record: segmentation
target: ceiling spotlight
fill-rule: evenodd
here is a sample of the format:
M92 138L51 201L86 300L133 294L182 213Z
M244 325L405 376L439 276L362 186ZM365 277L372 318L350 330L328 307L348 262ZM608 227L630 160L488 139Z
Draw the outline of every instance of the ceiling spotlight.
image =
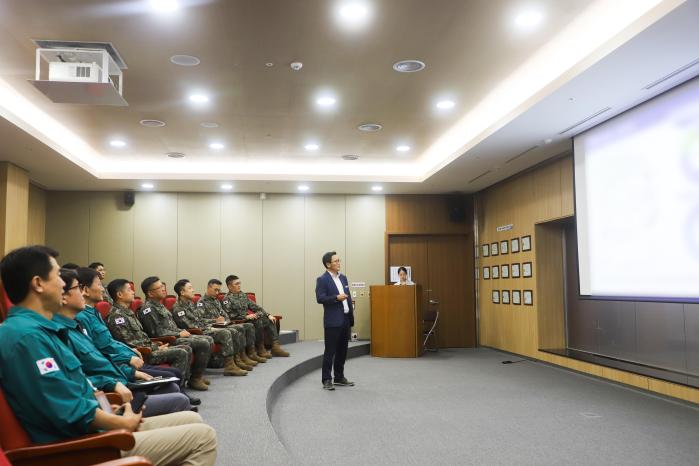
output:
M310 189L309 186L305 185L300 185L296 188L300 191L305 192L309 190Z
M112 140L109 142L110 146L118 148L124 147L126 146L126 142L122 140Z
M164 121L153 119L145 119L139 121L139 124L146 127L163 127L167 125Z
M398 72L405 73L411 73L420 71L426 68L426 64L423 62L418 60L414 60L404 60L397 62L393 65L393 69Z
M443 100L438 102L437 101L436 107L439 109L444 110L453 108L455 106L455 102L450 100Z
M217 142L213 142L209 144L209 148L215 150L220 150L224 148L225 147L223 143Z
M337 11L337 19L340 23L342 25L349 28L359 28L367 24L371 16L371 12L369 4L363 0L349 0L341 3Z
M196 66L200 64L200 59L197 57L189 55L174 55L170 57L170 61L174 64L181 66L191 67Z
M267 67L273 67L274 65L274 63L272 62L266 62L265 65Z
M336 103L336 99L334 97L328 96L324 96L326 97L321 97L316 100L317 104L323 107L328 107L332 106Z
M410 150L411 149L410 146L406 145L400 145L396 147L395 150L399 152L406 152Z
M316 151L318 150L320 146L317 144L313 143L309 143L304 146L305 150L310 151Z
M189 100L192 102L197 103L206 103L209 101L209 97L207 95L201 94L193 94L189 96Z
M371 187L372 191L379 192L383 190L383 187L381 186L373 186Z
M144 189L152 189L154 188L154 184L150 183L142 183L141 186Z
M215 128L219 127L219 124L214 122L203 122L199 125L205 128Z
M538 11L526 11L519 14L515 17L515 23L517 27L523 30L532 30L538 26L542 22L543 18L543 14Z
M343 160L352 161L358 160L360 157L359 155L353 154L344 154L346 155L342 155L341 157Z
M233 185L231 184L226 183L219 186L224 190L229 190L233 189Z
M174 158L176 159L185 157L185 154L181 152L169 152L165 154L170 158Z
M378 131L382 129L382 125L375 123L367 123L357 126L358 130L365 132L374 132Z
M159 12L171 12L175 11L179 9L179 4L177 0L150 0L151 7L155 10Z

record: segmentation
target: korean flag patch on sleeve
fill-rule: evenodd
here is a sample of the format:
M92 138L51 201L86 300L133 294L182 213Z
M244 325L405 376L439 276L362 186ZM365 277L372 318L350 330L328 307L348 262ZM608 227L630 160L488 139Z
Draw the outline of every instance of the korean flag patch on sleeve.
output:
M40 374L43 375L53 372L60 371L59 367L53 358L45 358L36 361Z
M180 317L185 315L185 311L180 311L176 314L179 316L180 316Z
M223 303L225 305L227 305L229 303L228 300L224 300Z
M203 303L202 302L198 302L197 305L197 307L203 307Z
M118 325L122 325L125 324L125 318L121 317L115 319L115 323Z
M145 315L151 312L151 308L149 308L151 307L147 308L143 310L143 314Z

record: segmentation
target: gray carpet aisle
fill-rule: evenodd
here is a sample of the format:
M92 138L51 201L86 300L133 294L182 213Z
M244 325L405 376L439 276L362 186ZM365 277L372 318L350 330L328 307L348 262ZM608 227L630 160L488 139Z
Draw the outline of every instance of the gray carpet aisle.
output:
M504 365L500 362L515 357L487 349L466 350L445 350L417 359L382 359L366 356L347 361L346 375L357 382L357 386L329 392L321 389L317 370L302 377L281 391L270 416L277 433L295 464L369 465L378 464L562 464L699 465L699 411L696 407L674 402L596 379L533 362Z

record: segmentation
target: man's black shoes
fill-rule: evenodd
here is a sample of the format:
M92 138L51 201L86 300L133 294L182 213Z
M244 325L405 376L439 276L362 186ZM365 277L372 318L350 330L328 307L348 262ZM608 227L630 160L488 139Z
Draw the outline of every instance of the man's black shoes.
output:
M183 392L187 397L188 398L191 405L199 405L201 404L201 400L199 398L192 396L185 392Z
M323 384L323 389L328 390L335 390L331 380L325 380L321 383Z
M343 377L344 378L339 379L335 379L334 384L334 385L343 386L352 386L356 385L352 382Z

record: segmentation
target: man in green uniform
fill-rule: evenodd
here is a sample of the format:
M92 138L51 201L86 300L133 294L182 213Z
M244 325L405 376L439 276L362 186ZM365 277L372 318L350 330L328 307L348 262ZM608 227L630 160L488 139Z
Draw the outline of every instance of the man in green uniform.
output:
M222 323L231 320L235 320L229 318L218 298L222 284L220 280L216 279L211 279L208 283L206 292L196 304L196 308L200 315L211 325L215 323ZM245 348L249 359L255 362L266 362L266 358L257 355L255 347L255 343L256 337L254 325L248 322L236 323L231 326L243 335L245 339Z
M270 357L275 356L288 357L289 353L283 350L280 345L274 317L268 313L260 306L248 298L246 294L241 291L242 284L240 279L234 275L229 275L226 279L226 284L229 291L224 298L224 308L232 320L247 320L254 324L256 329L257 350L258 354L264 357L269 354L264 347L264 339L263 330L267 331L272 341L272 351ZM248 310L254 311L254 314L247 314Z
M214 342L221 346L221 353L224 358L224 375L241 376L247 375L247 371L253 368L245 364L240 360L238 354L244 346L244 339L241 343L242 336L235 329L219 328L213 327L198 315L193 302L194 290L190 282L186 279L181 279L174 286L174 291L178 298L172 309L172 317L178 327L186 330L197 329L201 330L204 334L213 338Z
M92 262L88 267L96 271L98 274L103 287L102 301L103 300L110 303L113 307L114 303L112 299L109 295L107 291L107 287L105 286L106 270L102 262Z
M208 386L208 382L203 375L211 355L213 338L203 335L192 335L186 330L179 329L173 319L171 314L161 302L166 296L165 286L156 275L142 280L141 287L146 299L142 307L137 313L138 318L147 334L151 337L157 337L172 336L176 338L175 344L190 347L194 355L194 360L192 364L192 377L189 385L194 388L192 384Z
M169 363L181 371L184 379L189 381L190 388L197 390L207 390L208 386L203 382L201 372L197 373L189 369L192 356L192 349L187 345L170 346L166 343L159 346L151 340L134 314L129 308L134 298L134 293L126 279L116 279L108 284L108 290L115 303L107 315L107 326L114 337L132 347L144 347L150 349L151 353L145 356L145 361L154 365L165 363Z
M61 268L60 277L64 282L62 304L61 309L54 315L53 320L62 330L63 341L80 361L83 371L95 388L120 394L124 403L133 400L133 392L126 386L129 381L123 372L111 361L104 357L100 351L96 348L86 332L75 319L76 315L83 310L85 302L81 292L77 272ZM190 410L191 406L187 397L178 391L173 393L159 394L147 389L149 393L148 403L143 411L144 418L181 411ZM137 371L137 378L144 380L149 380L153 378L147 374Z
M16 304L10 311L7 319L0 327L0 384L10 407L33 442L42 443L65 440L101 430L125 429L134 434L135 447L123 455L143 455L156 464L214 465L216 458L216 434L212 428L204 424L198 414L188 411L142 419L142 414L133 412L129 403L125 403L123 415L118 416L100 408L94 389L82 371L80 362L62 341L59 334L60 328L50 319L60 309L64 283L60 278L56 252L42 245L16 249L7 254L0 263L0 275L9 299Z

